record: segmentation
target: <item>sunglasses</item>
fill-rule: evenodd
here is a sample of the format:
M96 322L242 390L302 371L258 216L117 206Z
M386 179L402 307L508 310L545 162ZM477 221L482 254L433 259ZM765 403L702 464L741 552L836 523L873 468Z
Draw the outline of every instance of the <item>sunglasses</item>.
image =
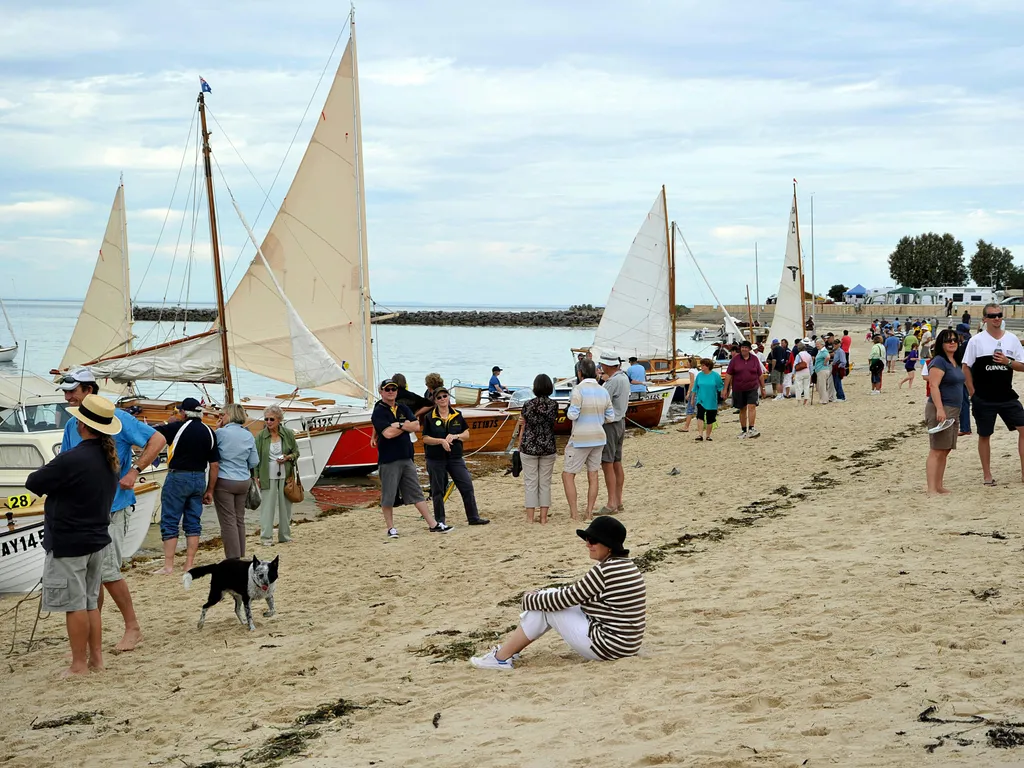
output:
M590 536L585 536L584 539L588 544L593 545L601 543L601 542Z
M395 387L390 386L383 388L382 392L397 392L399 387Z
M266 422L275 422L277 419L274 417L265 417L264 420Z
M988 313L984 316L989 319L996 319L1001 318L1003 317L1003 313L999 312L1001 313Z
M450 398L448 394L438 394L436 395L435 396L435 400L442 399L446 399Z
M61 384L82 384L73 376L67 375L61 378Z

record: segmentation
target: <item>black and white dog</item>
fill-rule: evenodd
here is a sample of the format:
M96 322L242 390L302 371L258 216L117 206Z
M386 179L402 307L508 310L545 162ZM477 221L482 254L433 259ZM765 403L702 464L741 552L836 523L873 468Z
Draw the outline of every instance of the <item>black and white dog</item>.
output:
M235 603L235 613L241 623L247 625L250 632L255 630L251 608L252 600L266 600L268 608L262 615L268 618L275 615L274 594L278 577L279 556L272 561L261 561L254 555L251 562L238 559L227 559L219 563L192 568L183 577L182 582L185 589L190 589L193 579L212 575L211 588L197 625L200 630L204 626L207 610L222 600L224 592L232 593Z

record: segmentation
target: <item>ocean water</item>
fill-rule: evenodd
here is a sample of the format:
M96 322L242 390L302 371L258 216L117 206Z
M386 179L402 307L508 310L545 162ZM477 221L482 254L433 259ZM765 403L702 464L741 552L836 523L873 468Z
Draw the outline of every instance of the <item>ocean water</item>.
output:
M421 390L424 377L428 372L439 372L449 384L456 381L486 383L495 364L503 367L502 382L511 385L529 385L540 371L556 377L571 375L575 359L571 347L591 344L594 328L523 328L406 326L374 325L372 335L376 382L397 372L405 374L412 388ZM0 373L18 373L22 367L28 372L48 376L50 370L58 366L74 329L81 307L81 303L66 301L20 300L5 302L21 348L15 361L0 364ZM288 385L245 371L233 370L239 396L270 395L288 392ZM197 385L139 381L140 390L148 396L180 399L202 391ZM136 322L134 328L138 344L167 341L169 331L176 330L182 335L180 322L174 330L169 323ZM207 384L206 390L218 401L222 398L222 387ZM190 323L186 329L190 334L207 330L206 324ZM1 329L0 343L7 343L7 330Z

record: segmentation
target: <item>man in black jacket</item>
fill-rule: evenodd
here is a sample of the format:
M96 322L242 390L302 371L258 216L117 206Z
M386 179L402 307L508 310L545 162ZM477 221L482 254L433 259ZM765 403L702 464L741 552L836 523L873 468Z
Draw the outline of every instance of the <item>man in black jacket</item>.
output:
M64 612L73 660L63 676L82 674L103 668L99 598L102 585L102 567L106 548L112 544L108 529L111 507L119 480L117 452L110 436L120 432L121 424L114 414L114 405L98 395L88 395L79 406L66 409L78 420L78 433L83 441L75 448L59 454L45 466L31 473L26 480L26 488L37 495L46 495L43 536L43 545L46 552L42 581L42 608L45 612Z

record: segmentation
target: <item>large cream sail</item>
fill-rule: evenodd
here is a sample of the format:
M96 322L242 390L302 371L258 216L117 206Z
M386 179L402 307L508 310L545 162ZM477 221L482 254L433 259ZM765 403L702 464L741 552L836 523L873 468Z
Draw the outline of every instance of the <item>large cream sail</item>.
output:
M229 300L226 309L232 365L302 387L295 365L293 322L272 278L299 312L304 326L314 334L328 352L350 375L317 388L365 400L372 364L369 338L368 283L360 171L361 156L353 32L308 147L289 190L263 242L265 261L257 254ZM267 272L267 263L273 271L273 278Z
M640 358L671 357L675 341L671 336L671 317L669 305L669 266L664 191L662 189L648 213L631 246L607 301L601 321L595 335L594 346L597 350L617 353L619 357L636 356Z
M131 348L131 312L127 246L125 234L126 221L124 203L124 188L122 183L117 189L94 271L79 318L60 364L60 370L108 355L128 352Z
M802 273L800 259L797 204L796 195L794 191L788 230L785 258L781 276L773 320L770 326L772 338L788 339L791 349L795 340L803 337L805 332L802 322L801 304L803 300L803 293L801 281Z

